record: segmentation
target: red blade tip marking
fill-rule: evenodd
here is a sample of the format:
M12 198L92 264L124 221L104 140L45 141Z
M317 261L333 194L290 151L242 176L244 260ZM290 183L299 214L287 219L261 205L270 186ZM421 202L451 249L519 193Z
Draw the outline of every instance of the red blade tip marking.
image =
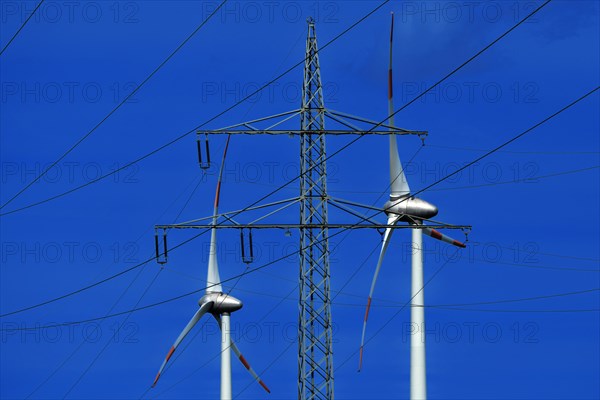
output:
M160 372L158 373L157 374L154 381L152 385L152 387L155 387L158 380L159 380L160 376Z
M367 303L366 311L364 320L365 322L367 321L370 309L371 301L371 297L369 297Z
M171 357L175 350L174 346L173 348L172 346L168 353L166 357L166 361L168 361Z
M259 380L259 383L265 390L266 391L270 394L271 392L270 390L262 380Z
M246 359L245 359L243 355L240 354L239 359L241 362L246 368L246 369L250 370L250 366Z
M441 240L442 240L443 236L440 232L434 229L431 229L431 236L436 239Z
M363 346L360 347L359 356L359 365L358 372L360 372L362 367L363 355Z
M214 203L214 207L218 207L219 203L219 199L220 193L221 182L219 181L218 180L217 185L216 194Z

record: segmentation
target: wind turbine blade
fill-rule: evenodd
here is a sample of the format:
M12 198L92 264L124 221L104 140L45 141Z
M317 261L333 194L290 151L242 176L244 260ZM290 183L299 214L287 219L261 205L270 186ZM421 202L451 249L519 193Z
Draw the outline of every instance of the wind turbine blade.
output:
M396 135L392 133L389 136L389 148L390 170L390 184L391 190L390 197L396 198L410 194L410 190L400 159L397 146ZM392 12L390 35L389 58L388 81L388 125L395 128L395 120L394 115L392 67L393 40L394 15Z
M362 366L364 342L365 342L366 329L372 297L374 292L375 287L379 272L394 229L388 227L385 231L383 238L382 246L377 264L374 275L372 281L366 308L363 325L359 357L359 371L361 370ZM399 220L398 216L394 215L389 217L388 219L387 226L392 226Z
M170 349L158 372L152 385L153 388L157 383L167 363L179 345L204 314L205 314L210 310L214 303L212 302L208 302L203 304L200 308L195 314L180 334L173 345Z
M206 293L217 292L222 292L222 288L218 266L217 257L216 228L212 228L211 235L211 240L209 250L208 270L207 275L207 284ZM216 226L216 221L212 223Z
M271 392L270 390L264 382L254 370L247 361L233 340L231 338L230 343L231 348L240 361L252 376L263 388L266 392L270 394ZM215 316L215 317L221 329L221 321L219 316Z
M423 229L423 233L433 238L450 244L461 248L466 248L466 244L463 243L459 241L455 240L448 236L443 234L435 229L431 228L424 227Z
M231 347L233 351L236 355L240 361L252 376L263 388L266 392L271 393L270 389L267 386L253 369L247 361L235 343L231 339Z
M222 292L221 280L218 267L217 256L216 227L211 229L211 239L209 251L209 255L207 277L207 286L206 293L215 292ZM217 182L214 204L212 226L217 225L217 219L222 179L225 161L226 156L231 136L228 134L223 154Z

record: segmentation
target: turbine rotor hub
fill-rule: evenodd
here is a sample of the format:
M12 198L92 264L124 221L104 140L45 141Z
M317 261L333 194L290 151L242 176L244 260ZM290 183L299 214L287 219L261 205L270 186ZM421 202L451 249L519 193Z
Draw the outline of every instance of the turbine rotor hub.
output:
M436 206L426 201L416 197L412 197L409 195L398 197L390 197L390 200L384 204L384 210L388 216L395 215L399 215L401 221L414 222L414 219L420 220L432 218L438 214L438 210Z
M209 302L213 302L213 306L211 308L209 312L213 314L218 314L231 313L237 311L243 307L242 301L230 295L220 292L214 292L205 294L198 302L199 306Z

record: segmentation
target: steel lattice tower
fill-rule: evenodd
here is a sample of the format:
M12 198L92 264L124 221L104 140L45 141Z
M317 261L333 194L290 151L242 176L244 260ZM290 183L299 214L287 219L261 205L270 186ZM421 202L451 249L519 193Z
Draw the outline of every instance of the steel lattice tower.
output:
M298 399L333 399L333 365L329 254L328 233L326 156L324 118L324 105L314 21L309 18L305 60L301 112L301 129L300 140L301 144L300 215L300 225L319 226L312 228L300 227L299 306L299 376Z

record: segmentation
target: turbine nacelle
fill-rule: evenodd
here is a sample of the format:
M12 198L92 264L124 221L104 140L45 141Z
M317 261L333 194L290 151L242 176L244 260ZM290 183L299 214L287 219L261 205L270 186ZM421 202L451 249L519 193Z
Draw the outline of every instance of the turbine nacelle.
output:
M212 302L212 307L207 311L214 315L219 315L227 313L230 314L237 311L243 307L242 301L230 295L224 293L218 292L211 292L213 293L208 293L200 298L198 303L201 308L204 304Z
M390 200L384 204L384 209L388 217L400 216L400 221L413 222L416 220L424 220L432 218L438 214L438 210L436 206L422 199L407 195L399 197L390 197Z

